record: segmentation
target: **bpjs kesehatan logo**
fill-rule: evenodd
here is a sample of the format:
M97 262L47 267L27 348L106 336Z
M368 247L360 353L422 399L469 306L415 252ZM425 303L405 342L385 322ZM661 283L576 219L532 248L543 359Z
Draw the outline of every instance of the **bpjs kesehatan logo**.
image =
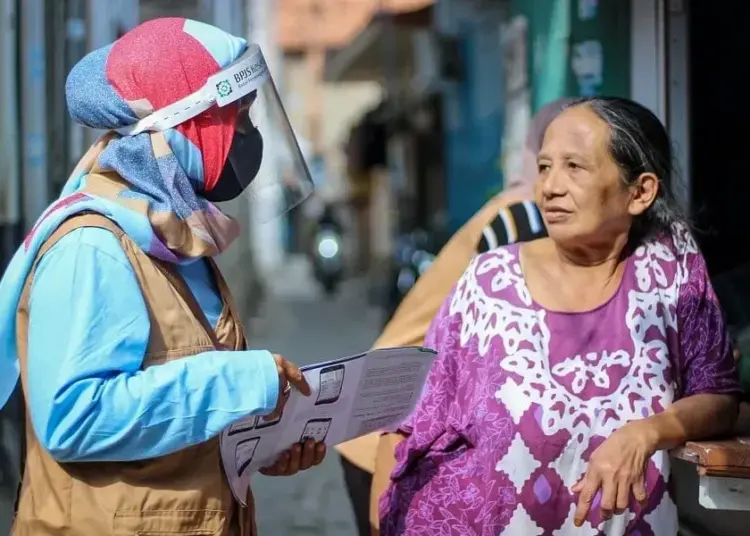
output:
M234 74L234 79L240 89L244 84L260 75L267 69L265 61L262 59Z
M224 80L215 85L219 96L223 98L229 96L232 92L232 86L228 80Z

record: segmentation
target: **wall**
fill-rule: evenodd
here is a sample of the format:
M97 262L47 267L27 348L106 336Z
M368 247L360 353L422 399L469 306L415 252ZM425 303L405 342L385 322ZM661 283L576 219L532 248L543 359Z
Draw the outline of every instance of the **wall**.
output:
M367 82L353 82L349 83L325 84L323 88L323 116L325 120L321 125L321 139L322 151L325 158L328 175L327 183L322 190L322 196L335 199L343 197L347 192L346 171L346 164L342 148L348 138L350 127L361 116L362 112L376 105L382 97L382 92L378 84Z
M666 75L665 32L664 7L662 2L658 0L631 0L630 46L631 50L630 89L630 97L650 109L666 124L667 120L666 99Z
M528 56L529 75L532 91L532 111L536 111L548 102L563 96L615 95L630 96L630 1L611 2L582 0L512 0L509 17L522 16L528 20Z
M568 68L571 16L570 12L572 0L512 0L509 17L524 16L527 22L527 64L531 95L532 114L548 102L567 94L568 88L569 72Z
M437 3L435 7L435 24L438 32L459 38L464 69L462 81L447 84L444 91L445 169L448 229L453 231L469 219L490 197L502 183L500 164L501 137L504 120L504 96L501 42L502 11L496 6L480 10L468 3L452 0Z
M446 179L450 230L454 230L474 214L502 184L500 164L506 104L502 39L502 25L517 16L525 17L527 28L527 65L531 112L536 111L551 100L568 95L606 94L628 96L630 92L630 2L595 2L584 0L510 0L508 14L504 13L499 3L470 3L457 0L446 0L437 4L435 10L437 32L460 38L463 73L461 81L447 84L445 90Z
M197 20L201 20L209 13L206 0L140 0L140 20L144 21L159 17L177 16L189 18Z
M630 97L631 85L630 80L631 72L630 67L631 49L630 32L631 10L629 1L608 2L604 1L578 0L572 2L570 10L570 55L567 94L581 96L604 95Z
M325 160L326 177L324 182L319 188L316 184L316 194L326 199L338 199L346 194L346 175L344 155L342 148L348 137L350 127L361 115L363 111L377 104L382 95L379 85L374 82L348 82L326 83L316 79L315 73L311 72L303 54L286 54L284 62L284 93L283 98L290 121L298 135L309 143L313 133L308 120L315 102L311 95L316 84L321 84L322 107L318 114L325 119L320 123L318 147Z
M17 47L17 33L16 0L3 0L0 4L0 76L4 82L0 87L0 273L15 252L16 245L20 242L22 228L20 198L21 193L19 147L18 83L16 69Z

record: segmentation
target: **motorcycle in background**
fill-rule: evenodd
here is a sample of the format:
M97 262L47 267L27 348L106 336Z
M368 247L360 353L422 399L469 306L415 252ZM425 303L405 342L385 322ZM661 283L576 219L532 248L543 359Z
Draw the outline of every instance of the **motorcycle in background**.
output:
M387 285L384 325L388 323L406 294L413 288L419 278L429 269L443 245L444 241L434 233L430 233L422 229L417 229L411 232L399 236L396 241L390 276Z
M328 296L334 295L343 279L344 273L343 245L342 241L343 227L334 212L332 205L328 204L324 208L323 212L316 222L312 242L312 263L314 276Z

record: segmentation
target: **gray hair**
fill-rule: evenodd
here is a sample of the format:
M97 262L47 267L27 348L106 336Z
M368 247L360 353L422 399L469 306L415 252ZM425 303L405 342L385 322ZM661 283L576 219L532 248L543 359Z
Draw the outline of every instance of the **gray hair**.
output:
M618 97L597 97L577 99L567 107L586 106L608 125L610 130L609 151L621 171L621 178L626 186L632 186L642 173L653 173L661 183L655 200L645 212L634 219L631 231L631 243L635 245L655 236L672 233L673 225L680 223L687 224L672 198L670 187L673 182L675 173L671 141L663 124L650 110L634 101Z

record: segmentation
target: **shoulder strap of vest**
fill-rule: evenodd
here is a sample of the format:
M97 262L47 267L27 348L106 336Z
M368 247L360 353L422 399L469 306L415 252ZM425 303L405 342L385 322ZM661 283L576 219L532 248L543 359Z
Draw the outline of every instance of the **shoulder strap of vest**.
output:
M42 246L38 252L36 262L60 240L66 235L76 229L84 227L95 227L105 229L111 232L120 240L125 233L116 223L104 216L94 212L83 212L72 217L63 222L58 228ZM218 349L221 347L214 330L210 325L203 311L181 275L168 263L153 259L167 278L172 286L180 295L206 332L214 347Z
M38 264L46 253L54 247L64 236L77 229L87 227L94 227L107 230L113 233L119 240L125 233L112 221L99 214L91 212L83 212L74 215L63 222L48 238L41 246L37 253L24 285L21 295L19 306L26 303L28 299L36 268Z
M168 280L172 286L184 300L186 304L195 317L199 322L206 333L215 349L220 350L224 346L219 342L214 329L210 324L206 316L186 282L172 264L156 259L152 259Z
M226 306L232 318L241 325L242 323L242 317L232 296L228 285L224 277L215 260L210 257L206 257L207 261L209 265L223 302ZM247 341L243 339L243 350L246 349Z
M532 201L524 201L501 208L494 220L485 226L477 246L477 253L482 253L498 247L517 242L524 242L546 237L547 233L540 211Z
M63 222L50 236L40 248L36 257L36 262L65 236L74 230L85 227L94 227L104 229L109 231L119 239L124 235L124 231L111 220L104 216L93 212L84 212L72 216Z

